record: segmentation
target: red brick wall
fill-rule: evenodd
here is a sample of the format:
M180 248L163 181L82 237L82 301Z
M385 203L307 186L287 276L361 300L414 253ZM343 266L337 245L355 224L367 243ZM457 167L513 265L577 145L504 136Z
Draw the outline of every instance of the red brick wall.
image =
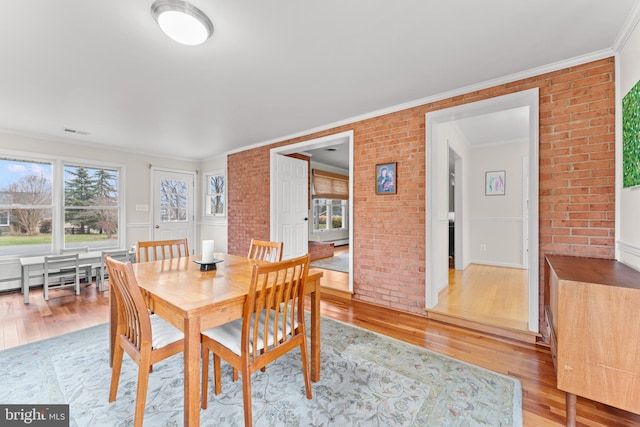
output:
M354 298L423 315L425 293L425 113L538 87L540 95L540 199L540 255L541 281L544 255L548 253L585 255L614 258L614 111L615 107L614 58L609 58L427 104L276 144L231 155L228 159L229 187L229 252L245 255L251 238L269 238L269 149L348 130L354 130L354 191L352 198L354 217L354 241L352 247L354 258ZM375 195L374 179L376 163L397 162L397 195Z

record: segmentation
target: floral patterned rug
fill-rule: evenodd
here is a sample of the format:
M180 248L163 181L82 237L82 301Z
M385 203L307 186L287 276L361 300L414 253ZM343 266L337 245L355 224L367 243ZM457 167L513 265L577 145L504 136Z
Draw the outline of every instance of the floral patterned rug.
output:
M313 400L306 400L298 350L291 352L267 367L266 372L257 372L251 377L254 426L522 426L522 394L520 381L365 330L322 317L321 381L312 384ZM108 328L105 324L0 352L0 404L37 404L65 403L70 405L71 426L132 426L135 398L137 367L125 354L117 399L113 404L107 403L111 370L108 363ZM183 355L177 355L155 365L151 373L144 420L145 426L181 426L183 422ZM241 381L232 382L230 366L223 364L223 392L215 397L211 377L208 409L201 411L201 426L243 426Z

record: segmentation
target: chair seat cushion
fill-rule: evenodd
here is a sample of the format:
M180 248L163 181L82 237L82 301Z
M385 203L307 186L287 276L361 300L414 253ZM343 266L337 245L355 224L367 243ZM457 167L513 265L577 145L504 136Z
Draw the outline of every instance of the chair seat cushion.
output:
M155 349L161 348L174 342L184 338L184 333L171 324L153 313L150 317L152 332L152 348Z
M237 355L241 355L241 340L243 319L241 318L220 326L203 331L202 334L219 343L226 347ZM264 315L265 311L262 311L259 326L258 342L256 344L258 350L265 348L264 341ZM267 347L274 345L274 337L271 331L271 326L267 339ZM281 326L282 322L280 317L278 325L278 332L279 338L283 336ZM291 335L291 329L290 322L287 322L286 329L286 335ZM249 346L249 352L252 353L254 344L251 336ZM275 314L272 310L270 313L271 325L274 322ZM255 317L253 314L252 319L252 324ZM294 326L297 329L297 320Z

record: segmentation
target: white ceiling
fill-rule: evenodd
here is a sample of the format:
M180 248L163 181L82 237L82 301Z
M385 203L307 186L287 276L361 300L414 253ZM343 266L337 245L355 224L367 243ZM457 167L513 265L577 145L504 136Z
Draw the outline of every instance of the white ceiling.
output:
M332 166L343 169L344 171L348 173L350 156L349 149L349 142L342 142L332 146L313 149L308 149L304 150L304 154L310 155L312 162L320 163L326 165Z
M57 140L67 140L188 159L201 159L322 127L354 117L580 57L602 57L613 54L618 43L637 20L637 0L547 0L525 1L366 0L286 1L191 0L214 21L214 36L200 47L186 47L173 42L160 31L150 14L151 0L111 0L105 1L69 0L0 0L0 59L0 129ZM65 132L65 128L79 130L76 134Z
M510 143L520 143L529 139L529 107L520 107L517 108L455 120L455 124L460 132L464 137L472 148L476 148L483 145L488 145Z

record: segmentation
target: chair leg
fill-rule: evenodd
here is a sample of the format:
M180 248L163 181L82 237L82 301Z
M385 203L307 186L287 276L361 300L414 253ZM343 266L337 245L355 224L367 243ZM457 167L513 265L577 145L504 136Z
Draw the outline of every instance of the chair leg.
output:
M232 372L233 372L232 376L233 382L236 382L238 379L238 370L235 368L233 368Z
M245 427L252 427L252 411L251 388L251 377L248 366L244 366L242 374L243 392L243 397L244 415Z
M201 388L202 386L201 395L201 409L207 409L208 399L208 387L209 355L209 349L204 345L202 345L201 356L202 369L201 382Z
M218 395L221 393L221 360L219 356L218 355L214 353L214 358L213 356L214 364L214 374L215 390L215 394Z
M310 378L309 367L309 361L307 351L306 340L303 340L300 346L301 352L302 365L304 381L305 382L306 394L307 399L312 399L312 391Z
M143 423L144 411L146 403L146 396L148 388L149 374L150 360L150 355L140 358L145 360L140 360L140 365L138 371L138 380L136 402L134 420L134 427L142 427Z
M112 376L109 397L109 402L115 401L117 393L119 381L123 359L123 350L117 339L114 348L113 356Z

